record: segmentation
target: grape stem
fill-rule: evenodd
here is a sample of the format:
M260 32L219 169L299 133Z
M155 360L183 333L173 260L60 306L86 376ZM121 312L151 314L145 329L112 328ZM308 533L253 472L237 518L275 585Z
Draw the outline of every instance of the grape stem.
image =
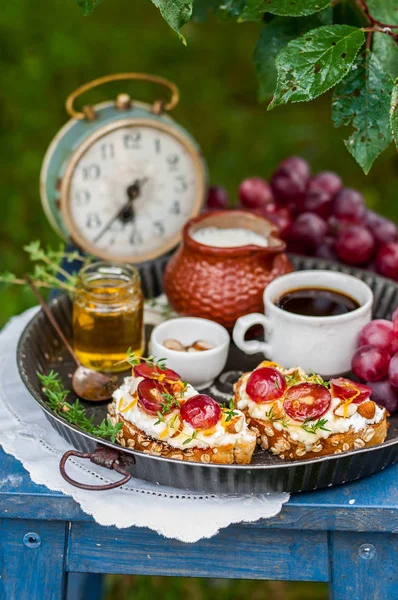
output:
M355 0L355 2L358 7L364 15L371 27L368 28L364 28L363 31L368 33L366 47L370 50L371 40L373 32L377 32L384 33L391 36L394 40L398 46L398 34L393 32L394 29L398 29L398 25L384 23L374 17L371 13L366 0Z

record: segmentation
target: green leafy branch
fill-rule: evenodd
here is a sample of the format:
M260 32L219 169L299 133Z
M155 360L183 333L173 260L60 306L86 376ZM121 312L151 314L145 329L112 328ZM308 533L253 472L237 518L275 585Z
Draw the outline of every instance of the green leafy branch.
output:
M375 159L386 149L393 139L398 145L398 13L396 0L152 0L166 21L185 43L180 30L191 19L203 21L209 12L217 13L222 19L231 18L240 23L251 21L262 23L263 27L254 50L253 61L259 83L259 100L270 100L268 110L291 103L310 101L334 88L332 104L334 126L349 129L344 145L367 174ZM88 15L100 0L76 0Z
M43 386L43 391L47 398L48 404L51 410L62 417L68 422L95 436L105 439L109 438L113 442L115 442L117 434L121 432L123 426L122 422L113 424L109 416L101 422L98 426L94 425L92 417L87 416L86 408L80 403L77 398L73 404L66 401L69 392L64 388L59 374L52 370L47 375L39 373L37 374Z
M70 252L65 252L63 244L56 251L49 247L45 251L41 246L40 242L36 240L24 246L24 250L33 264L33 272L29 275L36 287L42 287L51 289L56 288L72 293L76 290L77 273L71 274L66 271L61 265L62 260L71 263L79 260L83 268L92 259L83 257L76 251ZM13 284L26 285L26 280L18 277L14 273L7 272L0 275L0 282L6 284Z

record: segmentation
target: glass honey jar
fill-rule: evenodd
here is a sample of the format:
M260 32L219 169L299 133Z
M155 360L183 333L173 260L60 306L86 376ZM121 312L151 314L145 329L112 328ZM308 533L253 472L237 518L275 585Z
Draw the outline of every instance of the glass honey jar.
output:
M130 348L138 357L142 355L144 348L143 297L138 271L134 267L117 265L105 262L96 262L88 265L80 271L77 281L77 287L73 303L73 321L74 347L76 354L82 365L99 371L114 372L126 370L126 363L115 364L125 359L126 351Z

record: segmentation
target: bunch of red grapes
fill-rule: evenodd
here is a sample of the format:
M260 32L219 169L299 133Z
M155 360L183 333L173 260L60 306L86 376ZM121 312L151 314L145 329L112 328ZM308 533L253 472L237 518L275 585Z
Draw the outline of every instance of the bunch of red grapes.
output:
M278 226L282 238L286 241L289 252L338 261L347 264L375 271L398 282L398 230L395 223L367 209L362 194L357 190L344 187L341 179L336 173L329 171L320 172L312 178L309 164L302 157L289 157L278 166L269 183L263 179L255 177L244 180L238 190L240 204L237 208L254 212L267 218ZM214 185L208 191L207 208L212 210L227 208L229 203L228 194L224 188Z
M372 399L379 404L385 406L390 413L398 410L398 308L393 313L393 322L383 319L377 319L367 324L363 329L358 340L358 347L352 358L352 371L360 380L365 381L372 390Z

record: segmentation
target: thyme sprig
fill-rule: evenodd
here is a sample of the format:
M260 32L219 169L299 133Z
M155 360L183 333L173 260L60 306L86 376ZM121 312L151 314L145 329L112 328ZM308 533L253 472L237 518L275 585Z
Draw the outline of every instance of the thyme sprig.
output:
M330 383L329 381L325 381L322 377L314 372L310 373L306 378L306 381L317 384L322 385L328 389L330 388Z
M274 410L272 405L269 411L265 413L266 418L272 422L279 422L284 428L288 428L290 424L286 416L280 417L278 417Z
M55 250L50 247L43 249L39 240L31 242L23 247L33 264L33 272L29 275L36 287L53 288L61 289L71 293L75 292L76 288L77 273L69 273L60 265L63 260L68 263L79 261L83 267L92 260L92 257L83 257L77 251L67 252L62 244ZM14 273L6 272L0 275L0 282L7 284L11 284L26 285L26 279L17 277Z
M164 415L170 413L173 409L174 408L178 408L180 407L180 403L178 399L174 396L168 393L167 393L162 394L162 395L165 401L161 403L161 414Z
M128 362L131 366L135 366L143 362L149 366L155 369L157 368L161 370L166 370L167 367L166 364L167 359L165 358L156 359L151 355L147 357L137 356L135 352L129 347L126 353L126 358L123 360L115 364L120 364L123 362Z
M301 428L308 433L313 434L317 434L318 430L327 431L325 432L330 432L331 430L326 428L325 425L328 421L327 419L321 418L316 422L309 425L312 419L308 418L302 423Z
M300 382L301 381L301 377L298 370L296 370L292 372L294 373L284 375L286 382L288 386L292 386Z
M179 415L175 414L170 421L167 421L162 413L163 412L158 411L157 414L158 419L155 423L155 425L162 423L164 423L170 428L174 430L179 431L179 434L185 436L187 439L183 441L183 445L186 445L197 437L198 431L194 429L191 434L187 434L179 430L179 427L175 427L175 423Z
M64 388L59 374L52 370L47 375L38 373L37 374L43 386L43 390L48 400L48 404L52 411L58 414L70 423L100 438L108 438L113 442L115 442L117 434L121 432L123 425L122 423L113 424L109 416L105 419L97 426L93 423L93 418L87 416L86 409L77 398L73 404L66 401L69 392Z
M234 417L239 414L234 410L235 408L234 402L232 398L231 398L229 402L229 408L225 407L223 408L223 412L225 416L225 422L227 422L231 421L233 417Z

